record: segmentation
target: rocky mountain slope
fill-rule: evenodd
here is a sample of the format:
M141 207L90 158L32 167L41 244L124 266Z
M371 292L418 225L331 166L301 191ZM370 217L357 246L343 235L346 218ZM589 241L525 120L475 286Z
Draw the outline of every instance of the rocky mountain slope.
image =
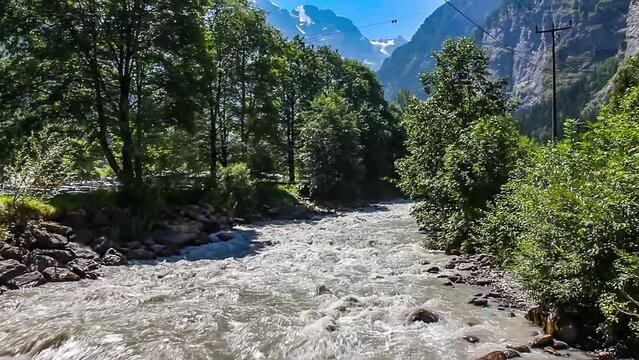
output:
M385 60L378 74L380 81L384 84L386 93L389 98L393 98L400 89L408 89L416 93L421 93L421 85L418 79L420 73L430 70L434 65L431 55L433 51L440 49L443 41L448 38L474 34L475 27L451 7L444 4L426 19L411 40L407 44L396 49L392 56ZM475 21L483 22L501 6L504 0L453 0L452 2L462 11L472 17Z
M351 20L336 14L330 10L326 10L310 5L300 6L291 11L281 8L269 0L256 0L256 6L266 12L269 22L274 26L282 31L284 35L290 38L297 36L305 38L307 43L318 46L326 45L338 51L344 57L358 60L368 65L375 70L379 69L383 61L392 53L394 49L406 42L404 38L400 37L392 39L372 40L365 37Z
M430 52L439 48L445 38L471 34L486 50L490 57L491 68L496 77L507 77L513 95L521 100L519 115L524 131L543 139L547 136L545 128L551 113L551 35L536 34L535 27L545 28L567 24L572 20L573 28L557 34L557 64L559 84L559 118L591 118L596 112L597 102L591 99L605 99L605 89L624 56L636 53L639 48L639 0L504 0L487 2L483 0L458 0L453 2L459 9L484 27L491 36L483 33L449 6L445 4L426 20L418 32L408 44L396 50L384 63L378 75L386 87L388 97L392 97L399 89L406 88L422 95L418 80L418 74L433 68Z

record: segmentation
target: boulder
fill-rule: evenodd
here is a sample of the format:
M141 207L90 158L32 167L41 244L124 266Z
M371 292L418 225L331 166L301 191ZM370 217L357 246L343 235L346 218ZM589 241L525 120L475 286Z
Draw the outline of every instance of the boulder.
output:
M560 355L553 347L549 346L548 346L544 348L544 352L547 353L557 356L561 356Z
M116 250L112 248L109 248L102 258L101 263L106 266L115 266L126 265L127 263L127 258Z
M50 233L57 234L67 237L71 236L73 233L73 228L54 222L45 222L40 226L42 226L44 230Z
M484 298L473 298L467 303L480 307L487 307L488 305L488 300Z
M439 321L439 316L435 313L431 311L424 309L419 308L411 311L407 315L408 322L416 322L433 323Z
M45 282L43 277L40 272L35 271L33 272L28 272L21 275L15 277L7 281L6 285L10 288L15 289L33 287L43 284Z
M153 238L155 243L171 247L182 248L189 245L199 237L199 234L189 234L179 233L173 230L168 229L166 230L160 230L153 232Z
M3 246L5 247L0 248L0 256L5 259L13 259L21 262L28 256L30 252L28 250L21 247L13 246L7 244Z
M83 258L92 259L96 260L100 258L100 256L88 246L84 246L77 243L72 242L67 245L67 249L71 252L74 258Z
M565 350L570 348L570 346L565 342L554 339L552 347L556 350Z
M32 233L31 231L26 231L18 236L16 236L13 240L13 245L16 246L29 250L30 250L34 249L37 245L37 241L38 242L36 238Z
M478 358L477 360L506 360L507 358L506 354L502 351L493 351Z
M68 263L66 266L75 273L82 278L88 278L93 279L97 278L97 274L94 272L98 270L99 266L97 261L90 259L80 258L76 258Z
M206 234L210 234L218 232L221 230L221 227L217 220L218 219L213 218L206 216L208 217L201 217L200 221L202 225L202 231L208 233Z
M130 249L127 254L127 258L129 259L150 260L156 258L156 254L155 253L144 248L139 248L135 249Z
M438 273L442 270L437 266L432 266L428 268L427 267L426 272L431 273Z
M47 268L54 267L59 267L62 265L58 261L53 258L49 256L39 254L30 254L25 260L26 265L33 271L41 272Z
M521 357L521 354L515 350L509 349L505 350L503 352L508 359Z
M142 247L142 243L138 241L132 241L127 243L126 242L125 246L130 249L137 249L141 247Z
M543 335L532 340L530 347L533 348L541 348L552 347L554 344L554 340L552 335Z
M62 263L66 263L74 259L74 255L69 250L53 249L38 249L33 251L36 254L43 255L51 257L58 261Z
M9 289L4 286L0 286L0 295L2 295L6 292L9 291L7 290Z
M91 246L94 251L101 256L105 254L108 249L113 247L113 243L110 239L103 236L96 238L92 243Z
M469 335L467 335L462 337L464 340L470 343L477 343L481 342L481 339L475 336Z
M463 262L465 263L461 263L456 267L461 271L472 271L477 270L477 266L471 263Z
M75 236L73 240L78 243L87 245L92 244L98 235L97 234L94 230L90 229L80 229L75 231Z
M0 261L0 284L7 284L8 281L18 276L28 273L28 269L21 263L14 259L4 260Z
M475 280L475 284L481 286L485 286L489 285L493 283L493 280L489 278L477 278L479 279Z
M80 280L80 276L71 270L67 268L53 267L49 267L42 272L42 274L47 281L54 282L65 282L76 281Z
M65 247L69 242L68 238L62 235L54 233L48 233L44 231L38 230L34 230L34 235L37 240L37 246L42 249L61 249Z

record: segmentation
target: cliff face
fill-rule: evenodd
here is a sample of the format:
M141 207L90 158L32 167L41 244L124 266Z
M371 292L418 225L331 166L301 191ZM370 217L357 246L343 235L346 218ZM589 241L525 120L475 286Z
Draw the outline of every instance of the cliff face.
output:
M494 16L487 21L488 32L509 48L514 49L516 55L506 49L489 36L483 35L478 39L487 50L490 56L491 67L497 75L508 77L514 94L521 98L523 107L530 107L542 101L549 87L551 78L551 34L536 34L535 26L546 29L554 24L558 27L566 25L572 20L572 29L557 33L557 68L560 88L570 87L583 76L592 73L598 65L620 53L626 40L626 30L629 8L631 0L510 0L505 3Z
M473 34L475 27L467 20L448 5L444 4L428 17L408 43L396 49L390 58L385 60L378 74L380 81L384 84L387 97L392 98L402 89L408 89L418 94L423 94L418 77L420 73L432 70L433 66L432 52L440 49L443 41L449 38ZM501 6L504 0L453 0L452 3L478 23L482 23Z
M626 48L625 55L630 56L636 54L639 50L639 0L632 0L628 14L627 22L626 41Z

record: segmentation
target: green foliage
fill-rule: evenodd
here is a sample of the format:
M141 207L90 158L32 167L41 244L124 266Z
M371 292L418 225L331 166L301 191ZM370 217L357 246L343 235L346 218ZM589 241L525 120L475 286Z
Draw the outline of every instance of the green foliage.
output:
M610 338L624 341L630 346L639 344L638 318L639 278L636 259L639 254L639 205L639 86L626 91L622 90L612 96L617 99L602 110L599 120L591 124L588 132L581 134L571 133L569 123L566 130L567 138L557 145L548 145L531 152L525 164L508 184L477 231L476 241L499 258L509 259L505 265L521 278L524 284L542 300L555 304L572 306L582 310L594 324L605 319L601 329Z
M24 224L32 220L50 219L58 214L57 209L53 206L42 200L30 197L22 197L18 198L11 196L0 195L0 228L15 224Z
M301 133L304 145L301 152L302 166L307 177L309 191L311 198L321 200L352 200L358 196L360 189L359 184L364 175L364 169L362 165L359 137L359 131L357 127L357 114L352 111L345 98L335 92L321 95L313 101L309 109L303 114L304 124Z
M508 108L504 91L504 82L489 80L487 57L469 38L445 41L442 51L434 54L437 64L434 72L421 75L425 90L430 95L427 101L408 100L408 107L404 113L404 122L408 135L406 146L410 154L397 163L401 178L400 186L409 195L420 202L412 212L423 229L436 232L434 247L459 247L468 237L472 226L482 215L488 203L498 194L519 156L519 136L513 119L505 115Z
M230 213L231 215L244 216L254 210L257 204L255 198L256 193L255 184L250 171L247 165L243 163L237 163L227 167L219 168L218 173L217 187L214 190L214 203L219 205L224 210Z

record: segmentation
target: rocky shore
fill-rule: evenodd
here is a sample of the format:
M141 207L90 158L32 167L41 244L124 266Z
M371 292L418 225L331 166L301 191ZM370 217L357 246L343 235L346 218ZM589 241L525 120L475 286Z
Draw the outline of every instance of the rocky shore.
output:
M34 223L11 228L6 239L0 239L0 293L13 289L37 286L47 282L77 281L84 278L93 279L98 278L100 266L116 266L128 264L128 260L149 260L178 254L185 247L205 244L212 241L224 241L225 236L209 236L229 229L233 226L232 219L226 214L218 212L211 206L203 203L174 208L168 211L162 219L154 223L151 230L138 241L118 241L121 225L127 215L125 211L116 207L106 207L94 212L88 212L84 210L73 211L54 221Z
M579 349L583 347L584 341L578 318L574 317L571 313L561 309L551 309L543 305L539 305L530 294L523 290L515 280L505 272L494 266L491 257L485 254L473 255L462 255L460 251L451 248L445 252L452 258L443 268L424 263L427 267L426 271L437 275L443 281L442 285L453 287L460 284L465 284L483 287L484 291L479 292L469 299L468 303L475 306L496 308L511 317L515 317L517 313L524 312L525 318L541 328L540 333L526 344L511 344L502 349L498 349L483 356L477 360L497 360L521 357L523 353L543 352L560 357L567 357L571 355L565 351L573 347ZM588 353L594 359L618 359L614 349L605 349ZM468 342L477 343L482 339L471 336L463 338Z

